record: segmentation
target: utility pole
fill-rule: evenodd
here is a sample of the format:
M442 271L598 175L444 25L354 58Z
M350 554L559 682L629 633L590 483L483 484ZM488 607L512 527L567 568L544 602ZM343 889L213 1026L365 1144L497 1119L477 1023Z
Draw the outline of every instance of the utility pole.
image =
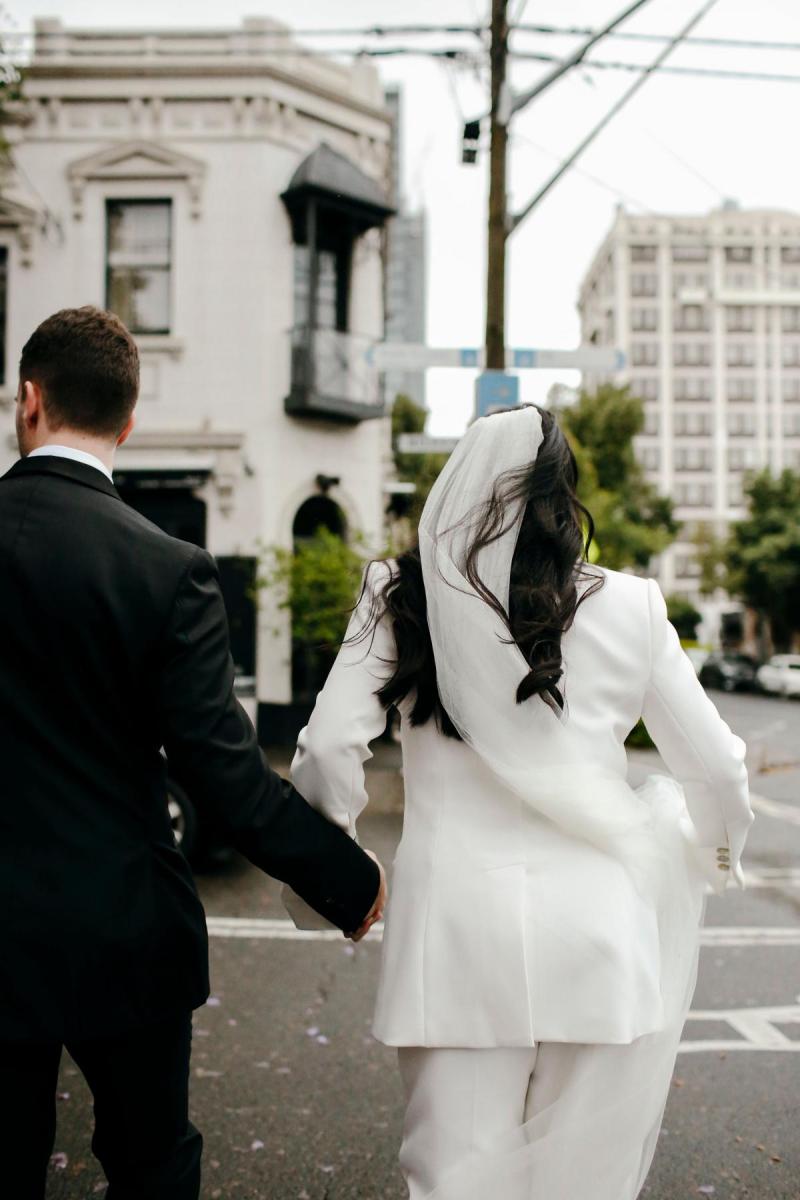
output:
M507 126L510 115L509 95L506 80L508 49L508 0L492 0L491 37L491 108L490 179L488 233L485 352L485 367L489 370L503 370L505 366L505 321L507 210Z

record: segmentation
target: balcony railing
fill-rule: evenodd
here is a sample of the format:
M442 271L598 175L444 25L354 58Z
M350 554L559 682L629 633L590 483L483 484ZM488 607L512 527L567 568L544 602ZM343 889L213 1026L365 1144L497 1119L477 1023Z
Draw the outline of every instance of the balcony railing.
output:
M324 417L353 422L383 416L385 411L377 371L370 359L371 340L366 337L329 329L310 329L306 326L296 326L292 333L291 389L285 403L286 412L294 416Z

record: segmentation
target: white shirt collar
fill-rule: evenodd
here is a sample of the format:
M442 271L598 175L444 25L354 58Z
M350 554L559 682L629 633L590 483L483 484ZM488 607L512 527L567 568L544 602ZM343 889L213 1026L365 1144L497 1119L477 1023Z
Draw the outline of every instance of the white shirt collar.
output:
M113 482L111 473L105 464L94 455L77 449L56 444L46 444L30 452L27 457L46 456L59 457L72 460L94 468L102 472L109 480Z

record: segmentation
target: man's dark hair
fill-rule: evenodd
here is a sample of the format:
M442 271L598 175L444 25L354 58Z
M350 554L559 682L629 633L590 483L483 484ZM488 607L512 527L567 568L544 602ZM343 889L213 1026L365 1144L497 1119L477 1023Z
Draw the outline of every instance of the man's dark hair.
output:
M139 355L134 339L116 315L91 306L60 310L41 323L23 347L19 365L20 381L34 381L42 390L47 420L53 430L66 427L96 436L111 437L120 434L130 418L137 400L139 387Z

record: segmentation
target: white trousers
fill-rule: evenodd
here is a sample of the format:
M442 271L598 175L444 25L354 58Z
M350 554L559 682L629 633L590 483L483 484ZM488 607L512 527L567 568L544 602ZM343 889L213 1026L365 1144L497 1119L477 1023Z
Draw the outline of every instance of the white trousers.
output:
M501 1138L517 1129L558 1098L562 1086L583 1046L575 1043L541 1043L531 1048L461 1049L439 1048L399 1048L398 1056L407 1102L399 1163L409 1188L409 1200L423 1200L435 1191L449 1171L474 1154L489 1153ZM486 1200L517 1200L505 1196Z

